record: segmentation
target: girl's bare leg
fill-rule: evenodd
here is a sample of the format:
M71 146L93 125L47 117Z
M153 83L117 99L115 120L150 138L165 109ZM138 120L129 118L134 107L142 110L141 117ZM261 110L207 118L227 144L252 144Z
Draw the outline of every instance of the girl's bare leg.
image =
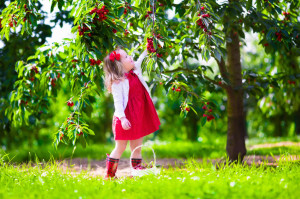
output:
M122 154L125 150L127 145L128 140L115 140L116 144L115 148L114 148L109 157L117 159L121 159L120 158Z
M131 152L138 146L142 145L143 141L143 137L135 140L130 140L130 146ZM141 147L140 147L136 149L132 155L132 158L142 158L141 151Z

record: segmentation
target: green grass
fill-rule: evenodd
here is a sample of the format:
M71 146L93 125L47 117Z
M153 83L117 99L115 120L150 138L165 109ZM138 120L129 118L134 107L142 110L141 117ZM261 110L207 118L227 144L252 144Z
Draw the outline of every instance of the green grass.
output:
M80 145L76 146L75 151L73 146L59 145L57 152L51 145L45 145L42 147L37 147L29 148L24 146L18 149L7 151L0 149L0 156L4 156L5 154L9 154L9 158L14 162L25 162L36 159L48 161L52 155L56 159L62 160L66 158L77 157L93 159L106 159L106 153L110 153L114 149L114 144L91 144L84 149ZM208 142L203 143L199 142L175 141L156 141L151 144L151 146L154 150L157 157L158 158L218 158L226 156L226 138L222 137ZM256 154L257 155L279 155L284 153L295 154L300 154L300 147L290 146L286 147L260 148L259 149L247 150L248 155ZM249 139L246 143L247 148L254 144L269 143L284 141L288 141L300 142L300 137L294 137L292 138L273 138ZM144 158L154 157L151 152L151 148L147 147L142 148ZM121 157L124 158L129 158L131 154L129 144Z
M280 147L264 148L260 148L249 150L247 152L248 155L271 155L269 154L278 155L283 154L285 153L293 155L300 154L300 147L294 146L282 146Z
M179 168L166 169L162 168L161 173L155 176L151 175L133 179L120 179L116 181L103 181L102 176L92 177L85 170L76 176L72 175L69 170L63 172L59 169L57 164L52 160L42 167L28 167L24 165L12 165L8 164L0 156L0 198L105 198L192 198L274 198L298 198L300 194L299 184L300 180L300 162L283 162L279 161L277 167L238 165L225 165L219 169L209 163L200 163L191 158L188 159L183 167Z
M295 136L291 137L266 137L258 138L260 137L253 138L249 138L251 139L246 140L246 145L250 145L248 146L259 144L269 143L273 143L287 141L296 142L300 142L300 136Z

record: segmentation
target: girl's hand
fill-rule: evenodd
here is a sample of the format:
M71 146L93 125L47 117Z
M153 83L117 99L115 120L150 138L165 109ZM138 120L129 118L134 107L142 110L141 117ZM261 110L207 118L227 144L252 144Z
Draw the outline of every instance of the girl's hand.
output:
M122 117L121 119L120 117L122 128L125 130L127 130L131 128L131 124L126 117Z

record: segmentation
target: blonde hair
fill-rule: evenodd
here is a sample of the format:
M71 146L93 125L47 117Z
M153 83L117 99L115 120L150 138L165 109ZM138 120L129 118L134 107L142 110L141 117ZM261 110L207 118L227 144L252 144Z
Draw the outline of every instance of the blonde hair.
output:
M120 60L114 60L113 62L109 59L109 55L113 52L110 52L104 59L104 67L103 67L105 75L105 79L104 82L107 89L108 93L111 93L111 86L114 81L123 81L124 79L124 73L123 66ZM118 51L122 49L118 48L114 51Z

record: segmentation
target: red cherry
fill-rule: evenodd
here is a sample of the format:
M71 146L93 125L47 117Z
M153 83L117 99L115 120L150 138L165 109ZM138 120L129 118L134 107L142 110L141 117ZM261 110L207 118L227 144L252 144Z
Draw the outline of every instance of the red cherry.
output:
M188 111L189 113L190 109L191 108L186 107L186 111Z
M117 30L115 29L111 30L114 32L112 33L117 33Z
M205 104L202 108L202 109L206 110L207 108Z
M211 104L209 103L211 102L207 102L207 105Z
M175 89L175 87L172 87L173 92Z
M67 104L70 108L71 107L75 104L71 101L68 101Z
M212 109L209 109L208 112L212 112Z

